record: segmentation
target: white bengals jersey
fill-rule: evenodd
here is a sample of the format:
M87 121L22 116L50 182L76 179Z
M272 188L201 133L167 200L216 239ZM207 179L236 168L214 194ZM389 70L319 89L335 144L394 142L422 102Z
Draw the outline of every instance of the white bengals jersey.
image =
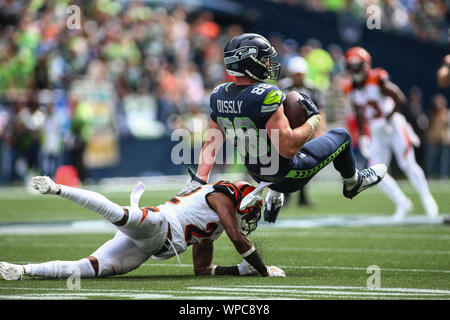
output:
M216 212L212 209L207 200L207 195L214 192L222 192L229 196L236 208L241 196L238 188L231 183L226 181L218 181L217 183L204 185L183 196L177 196L172 198L164 204L157 206L156 209L163 214L170 224L172 232L172 240L177 249L177 253L181 253L188 246L195 243L199 244L203 241L214 241L223 233L224 229ZM160 258L167 258L167 256L173 256L175 252L168 252Z
M386 124L386 116L393 111L395 104L392 98L385 95L381 92L381 83L389 78L388 73L384 70L380 68L376 68L369 71L365 81L364 86L358 88L353 86L351 82L345 84L344 90L348 95L350 102L357 107L359 112L368 123L372 134L376 134L380 131L383 131L383 128Z

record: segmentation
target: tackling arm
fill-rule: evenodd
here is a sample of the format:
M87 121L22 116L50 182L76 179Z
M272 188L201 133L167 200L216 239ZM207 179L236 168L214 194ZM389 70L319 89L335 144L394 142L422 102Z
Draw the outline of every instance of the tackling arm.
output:
M205 270L203 274L207 274L207 269L211 275L243 275L250 274L253 269L263 276L284 276L284 272L282 270L275 267L267 267L263 262L252 243L242 231L237 222L235 208L232 200L226 195L220 192L209 194L208 198L208 202L218 215L226 233L237 250L245 260L240 265L227 267L211 265L212 253L211 254L210 266Z

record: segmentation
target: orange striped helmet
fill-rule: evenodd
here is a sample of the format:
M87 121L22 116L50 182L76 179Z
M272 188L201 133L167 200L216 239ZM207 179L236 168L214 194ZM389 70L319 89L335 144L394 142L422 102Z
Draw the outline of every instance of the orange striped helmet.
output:
M241 194L241 201L239 201L237 208L238 216L241 220L241 228L249 234L257 228L257 224L261 217L261 212L263 204L262 200L257 201L253 206L249 207L244 210L239 209L242 199L254 190L255 190L255 187L249 183L244 181L236 181L232 183L239 189Z

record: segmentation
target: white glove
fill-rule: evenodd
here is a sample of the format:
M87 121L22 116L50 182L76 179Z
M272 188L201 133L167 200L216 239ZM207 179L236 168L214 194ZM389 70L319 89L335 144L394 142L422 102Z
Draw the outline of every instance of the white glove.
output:
M253 275L259 274L258 273L254 267L252 266L244 259L241 263L237 265L239 270L239 274L242 276Z
M31 183L31 187L43 194L56 194L59 190L58 186L57 185L50 177L46 176L36 176L32 178Z
M271 210L273 204L274 208L282 207L284 203L284 194L282 193L274 192L274 191L270 189L266 196L266 197L265 201L267 210Z
M268 270L269 277L286 277L286 276L285 272L281 269L275 266L271 266L267 267L267 272Z
M192 181L186 185L177 195L177 196L181 196L185 195L202 186L202 184L196 181Z
M188 168L188 172L191 177L191 182L186 185L177 195L178 196L182 196L187 194L202 186L203 185L207 184L207 181L204 181L198 177L196 175L192 170L191 168Z
M361 135L359 139L359 149L362 155L367 159L370 157L370 138L366 135Z

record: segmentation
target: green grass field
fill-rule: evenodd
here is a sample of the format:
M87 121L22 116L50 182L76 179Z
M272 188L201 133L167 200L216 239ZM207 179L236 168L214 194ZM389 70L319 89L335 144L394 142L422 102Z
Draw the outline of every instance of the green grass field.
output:
M81 279L80 289L68 290L67 280L50 280L26 278L22 281L0 281L0 299L227 299L450 299L450 225L439 223L442 219L429 220L425 218L418 196L409 184L401 182L401 187L414 202L415 212L402 223L393 223L389 220L395 206L377 189L370 190L350 201L342 196L340 183L313 182L308 189L313 203L313 207L296 207L296 194L287 208L283 208L276 225L262 224L250 237L266 263L281 267L287 274L286 278L238 277L197 277L193 275L191 248L180 256L181 264L174 258L164 261L149 260L138 269L125 275L99 279ZM90 254L113 235L113 230L101 228L87 232L61 228L75 221L100 221L98 215L57 197L30 194L23 188L1 188L0 193L0 260L15 263L43 262L50 260L77 260ZM215 244L214 263L222 265L238 264L242 259L224 233ZM430 182L431 189L440 207L441 215L450 215L450 182ZM157 205L170 198L177 190L147 190L141 199L140 205ZM93 188L119 204L127 205L131 187L122 192L107 192L100 187ZM367 271L368 266L379 266L380 288L369 289L366 285L371 274Z

